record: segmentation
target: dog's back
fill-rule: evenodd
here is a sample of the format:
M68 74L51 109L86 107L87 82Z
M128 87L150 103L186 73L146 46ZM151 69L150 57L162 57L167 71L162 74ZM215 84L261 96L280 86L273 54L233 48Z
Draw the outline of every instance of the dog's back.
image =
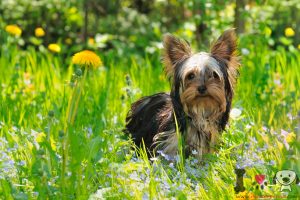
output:
M153 142L153 138L158 132L160 128L160 124L158 115L159 115L161 110L171 103L171 98L169 94L165 93L159 93L154 95L145 97L132 104L131 109L128 114L126 118L126 128L125 132L128 134L131 134L132 138L136 145L140 146L144 140L146 148L150 150L154 147L152 146Z

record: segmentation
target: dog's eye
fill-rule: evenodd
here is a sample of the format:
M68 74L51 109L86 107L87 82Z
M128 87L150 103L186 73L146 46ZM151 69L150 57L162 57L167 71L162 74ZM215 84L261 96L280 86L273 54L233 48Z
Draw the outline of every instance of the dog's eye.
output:
M292 175L289 174L288 176L290 177Z
M214 79L218 79L219 80L220 79L219 75L215 72L213 72L213 75Z
M190 80L194 79L195 78L195 74L193 73L191 73L187 75L187 79Z

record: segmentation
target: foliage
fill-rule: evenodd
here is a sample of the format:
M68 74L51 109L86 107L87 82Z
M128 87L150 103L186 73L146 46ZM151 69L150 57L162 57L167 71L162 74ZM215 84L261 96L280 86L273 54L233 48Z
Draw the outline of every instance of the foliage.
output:
M239 49L243 63L231 114L230 124L222 136L223 143L215 154L209 155L200 161L192 156L184 159L180 156L172 158L162 153L156 158L148 159L144 149L134 147L132 141L123 134L125 118L131 103L143 96L163 91L169 91L170 86L163 73L160 57L162 45L161 36L168 31L187 39L195 47L207 50L212 40L234 22L235 2L214 0L200 1L191 0L167 1L162 0L140 6L142 1L80 1L35 1L5 0L0 2L0 182L0 199L175 199L229 199L238 198L234 191L236 177L234 168L246 168L246 173L244 177L246 190L238 195L259 196L263 195L297 197L300 189L296 184L292 184L292 192L281 194L278 185L271 185L262 191L255 188L255 175L265 174L270 185L275 173L281 169L294 169L299 175L300 121L299 111L300 107L300 55L297 38L299 31L296 23L298 15L290 8L297 7L296 1L249 1L244 10L245 33L240 34ZM89 71L74 64L88 64L92 55L95 63L103 63L104 66ZM87 7L89 12L88 31L88 39L85 44L82 34L84 27L84 14ZM10 33L4 29L10 24L17 24L21 29L21 35ZM97 56L89 51L80 52L71 63L74 53L85 49L93 50L101 57L100 62ZM46 34L36 34L36 28L42 28ZM205 27L205 32L199 29Z
M36 52L32 49L20 53L14 44L2 49L0 59L1 65L1 128L0 132L1 144L1 188L0 193L3 198L63 198L61 188L65 188L66 198L86 198L95 192L94 197L103 195L108 198L160 198L173 196L195 198L199 196L209 199L221 198L220 190L228 197L235 197L233 187L235 183L234 167L239 166L246 167L246 188L257 193L251 186L255 174L265 173L270 179L278 169L284 168L300 170L296 160L299 155L299 143L294 139L297 131L299 103L294 99L299 99L299 65L300 55L298 51L286 52L283 47L277 51L269 51L264 39L252 43L253 38L243 37L241 41L243 56L243 66L234 105L243 113L232 119L230 127L224 134L224 143L218 153L207 157L203 164L192 157L186 160L183 168L175 161L169 161L165 154L150 163L144 153L137 157L122 132L125 116L131 102L143 95L148 95L160 91L168 91L169 85L161 74L162 70L157 57L132 60L127 64L121 60L116 61L114 56L103 57L106 66L88 74L74 125L70 127L68 138L64 138L63 126L70 92L71 76L75 68L71 65L66 71L58 55L47 52ZM68 167L64 177L64 185L62 185L62 149L63 139L69 142L69 158L67 162ZM271 187L267 194L276 194L276 188ZM295 187L295 192L300 191Z
M20 26L22 30L25 30L22 35L23 40L22 45L34 45L38 46L42 43L46 46L51 43L59 43L66 46L69 50L71 43L76 52L81 49L73 45L80 45L86 43L89 48L106 50L113 49L118 50L119 55L126 53L141 53L148 52L153 53L160 45L160 41L163 33L172 32L190 41L198 48L207 48L212 38L216 38L224 29L231 27L235 19L235 12L236 6L235 1L231 0L222 1L216 0L207 0L203 1L187 0L174 1L158 0L145 1L143 0L127 0L123 1L117 0L110 1L96 0L86 0L82 1L74 0L69 1L47 0L38 1L18 0L4 0L0 2L0 23L1 27L10 24L16 24ZM245 28L245 32L255 34L265 34L271 36L268 44L274 48L281 44L297 46L300 42L299 38L300 31L297 25L300 22L299 5L297 0L283 1L267 1L259 0L255 1L251 0L244 7L238 8L242 12L241 17L242 23ZM34 33L34 29L40 27L45 29L46 35L42 38L33 37ZM295 32L295 36L291 38L286 38L284 34L285 29L291 27ZM85 35L85 26L88 32Z

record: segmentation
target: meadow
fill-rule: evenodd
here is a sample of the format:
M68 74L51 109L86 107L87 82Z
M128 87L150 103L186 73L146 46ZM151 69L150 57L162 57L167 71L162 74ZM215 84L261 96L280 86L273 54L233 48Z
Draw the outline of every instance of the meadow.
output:
M292 170L300 177L300 25L299 0L254 0L179 0L39 0L0 0L0 200L73 199L160 199L202 199L206 200L229 199L300 199L300 184L295 180L291 185L291 190L281 190L281 185L273 179L279 170ZM209 51L210 46L222 32L230 28L235 28L239 39L238 50L241 62L240 73L234 97L229 123L222 135L222 142L215 153L204 156L202 160L180 154L174 158L162 153L153 158L148 158L145 149L136 147L129 136L124 134L125 119L132 103L144 96L170 91L170 83L164 74L161 60L163 35L168 32L188 41L195 51ZM242 190L241 179L245 190L235 191L236 186ZM244 170L245 174L236 173Z
M83 86L74 122L65 127L68 116L68 102L75 88L74 83L82 79L82 74L77 72L79 66L72 64L72 54L65 58L48 50L39 51L32 47L25 51L21 49L8 37L1 47L0 58L0 80L1 84L0 109L0 199L216 199L238 199L253 198L265 195L295 199L299 197L300 188L296 184L292 184L292 192L280 193L280 185L273 185L272 180L277 171L283 169L292 169L299 173L299 140L296 136L299 132L300 64L300 51L296 49L288 50L283 47L272 50L262 40L246 37L240 39L240 51L242 65L229 126L222 136L223 143L217 153L207 156L201 161L192 157L186 158L179 156L174 160L163 154L156 158L148 159L144 149L132 148L133 144L123 133L126 115L132 102L143 96L163 91L169 91L170 86L163 73L159 51L139 57L132 56L120 57L115 53L105 54L97 51L104 65L96 69L81 69L88 72ZM238 194L234 190L236 179L235 168L245 168L244 180L246 191ZM264 190L257 189L254 177L259 174L265 174L268 185Z

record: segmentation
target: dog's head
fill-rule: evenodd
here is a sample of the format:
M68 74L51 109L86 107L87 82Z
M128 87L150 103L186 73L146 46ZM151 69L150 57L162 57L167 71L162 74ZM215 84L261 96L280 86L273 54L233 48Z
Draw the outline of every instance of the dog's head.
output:
M275 176L273 180L274 184L276 184L276 181L280 183L282 185L283 185L287 186L291 184L296 180L297 185L299 182L299 180L295 172L290 170L280 170L282 171L278 171Z
M238 71L239 64L236 53L237 43L236 35L233 29L231 29L224 32L213 45L209 53L206 52L192 53L190 46L187 42L179 39L168 33L164 38L164 57L165 71L168 77L173 80L172 90L171 94L181 102L185 112L189 115L201 114L207 118L214 115L218 115L230 109L232 97Z

